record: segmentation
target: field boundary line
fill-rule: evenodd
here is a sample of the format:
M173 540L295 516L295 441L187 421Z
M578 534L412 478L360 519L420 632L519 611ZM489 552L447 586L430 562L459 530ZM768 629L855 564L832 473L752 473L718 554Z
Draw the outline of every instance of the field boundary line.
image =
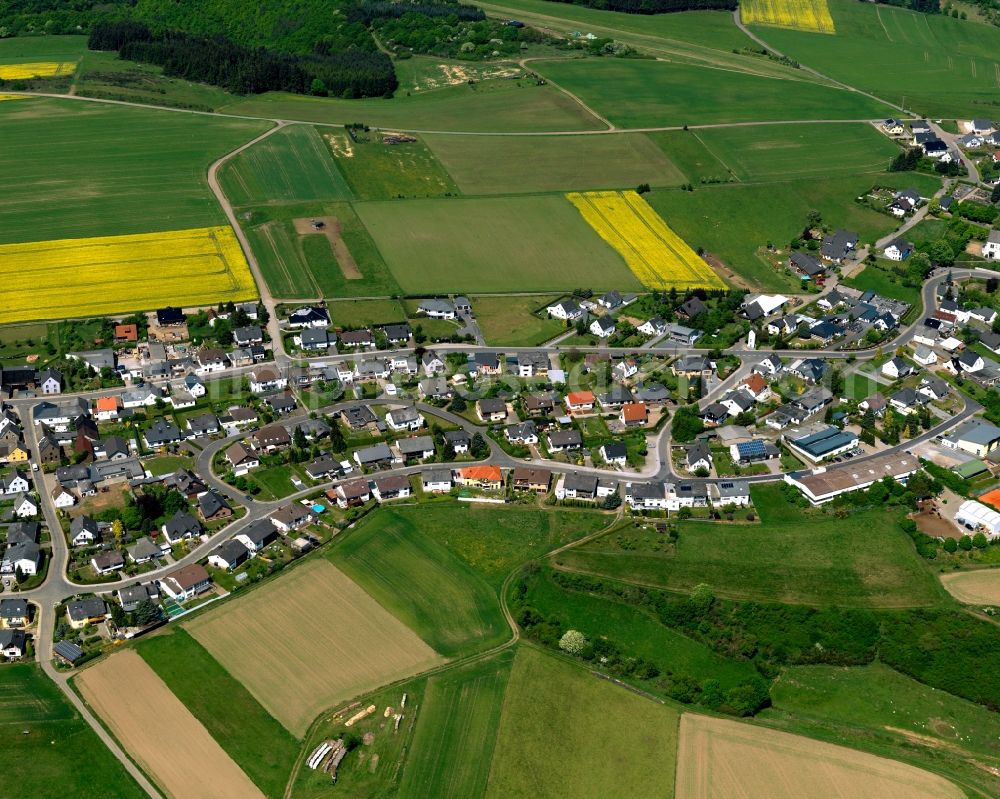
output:
M689 130L695 138L727 171L731 175L736 178L737 182L742 183L744 182L728 163L721 158L698 134L696 130Z
M879 7L876 4L876 14L879 22L885 34L887 39L890 43L894 43L894 41L889 33L887 28L881 16Z

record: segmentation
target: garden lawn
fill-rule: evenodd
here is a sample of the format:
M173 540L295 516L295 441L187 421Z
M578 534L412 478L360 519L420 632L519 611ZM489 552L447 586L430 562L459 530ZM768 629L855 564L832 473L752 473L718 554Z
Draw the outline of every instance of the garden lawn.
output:
M465 194L497 194L576 190L634 188L643 182L656 186L680 185L685 175L642 133L607 136L522 137L427 135L425 140Z
M749 121L774 121L808 119L861 120L888 115L891 110L883 104L854 93L804 80L766 77L719 69L707 69L687 64L635 59L555 60L534 64L540 73L579 97L582 101L620 127L676 126Z
M441 199L404 202L368 202L355 207L398 283L406 293L562 291L583 285L600 292L606 289L635 290L642 288L621 257L604 243L562 195L470 199Z
M880 261L873 265L867 264L862 271L851 278L844 281L845 285L864 291L872 290L883 296L908 302L912 305L919 305L921 297L920 289L916 287L903 285L900 278L890 271L892 267L891 262L885 261Z
M136 649L139 654L168 686L177 697L206 728L211 735L267 796L280 798L283 794L287 778L298 752L299 744L254 698L241 683L233 677L193 638L184 629L178 628L165 635L158 635L143 641Z
M471 297L473 311L480 329L488 345L499 346L537 346L566 330L565 322L548 316L544 311L545 307L558 299L560 295L529 295L505 297ZM540 309L540 314L534 313Z

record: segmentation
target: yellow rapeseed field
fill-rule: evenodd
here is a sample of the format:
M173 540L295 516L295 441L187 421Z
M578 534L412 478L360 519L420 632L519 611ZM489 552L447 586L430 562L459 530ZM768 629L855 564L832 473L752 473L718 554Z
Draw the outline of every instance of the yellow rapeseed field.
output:
M0 94L0 102L5 101L24 99L28 96L26 95Z
M60 77L71 75L76 71L76 62L37 62L35 63L11 64L0 64L0 79L7 80L13 80L37 78Z
M166 305L193 306L254 299L259 295L246 260L231 227L224 226L133 235L71 239L0 245L0 323L96 316L152 309Z
M828 7L827 0L740 0L740 15L743 23L766 25L810 32L835 34L835 26Z
M698 255L678 236L673 232L640 195L633 191L596 191L580 193L569 193L567 197L596 232L622 255L632 272L648 288L685 290L697 288L724 289L725 284Z

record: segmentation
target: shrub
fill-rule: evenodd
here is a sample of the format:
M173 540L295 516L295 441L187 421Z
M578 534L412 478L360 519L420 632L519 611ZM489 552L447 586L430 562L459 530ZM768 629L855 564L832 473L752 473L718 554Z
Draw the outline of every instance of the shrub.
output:
M587 646L587 639L582 633L576 630L567 630L559 640L559 648L572 655L578 656L582 654Z

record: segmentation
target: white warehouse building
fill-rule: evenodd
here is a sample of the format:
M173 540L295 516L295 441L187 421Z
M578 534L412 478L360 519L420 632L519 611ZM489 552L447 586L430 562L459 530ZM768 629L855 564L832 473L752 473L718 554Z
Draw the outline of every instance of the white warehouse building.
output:
M955 516L955 522L977 532L981 528L991 540L1000 536L1000 512L976 501L966 500L959 508Z

